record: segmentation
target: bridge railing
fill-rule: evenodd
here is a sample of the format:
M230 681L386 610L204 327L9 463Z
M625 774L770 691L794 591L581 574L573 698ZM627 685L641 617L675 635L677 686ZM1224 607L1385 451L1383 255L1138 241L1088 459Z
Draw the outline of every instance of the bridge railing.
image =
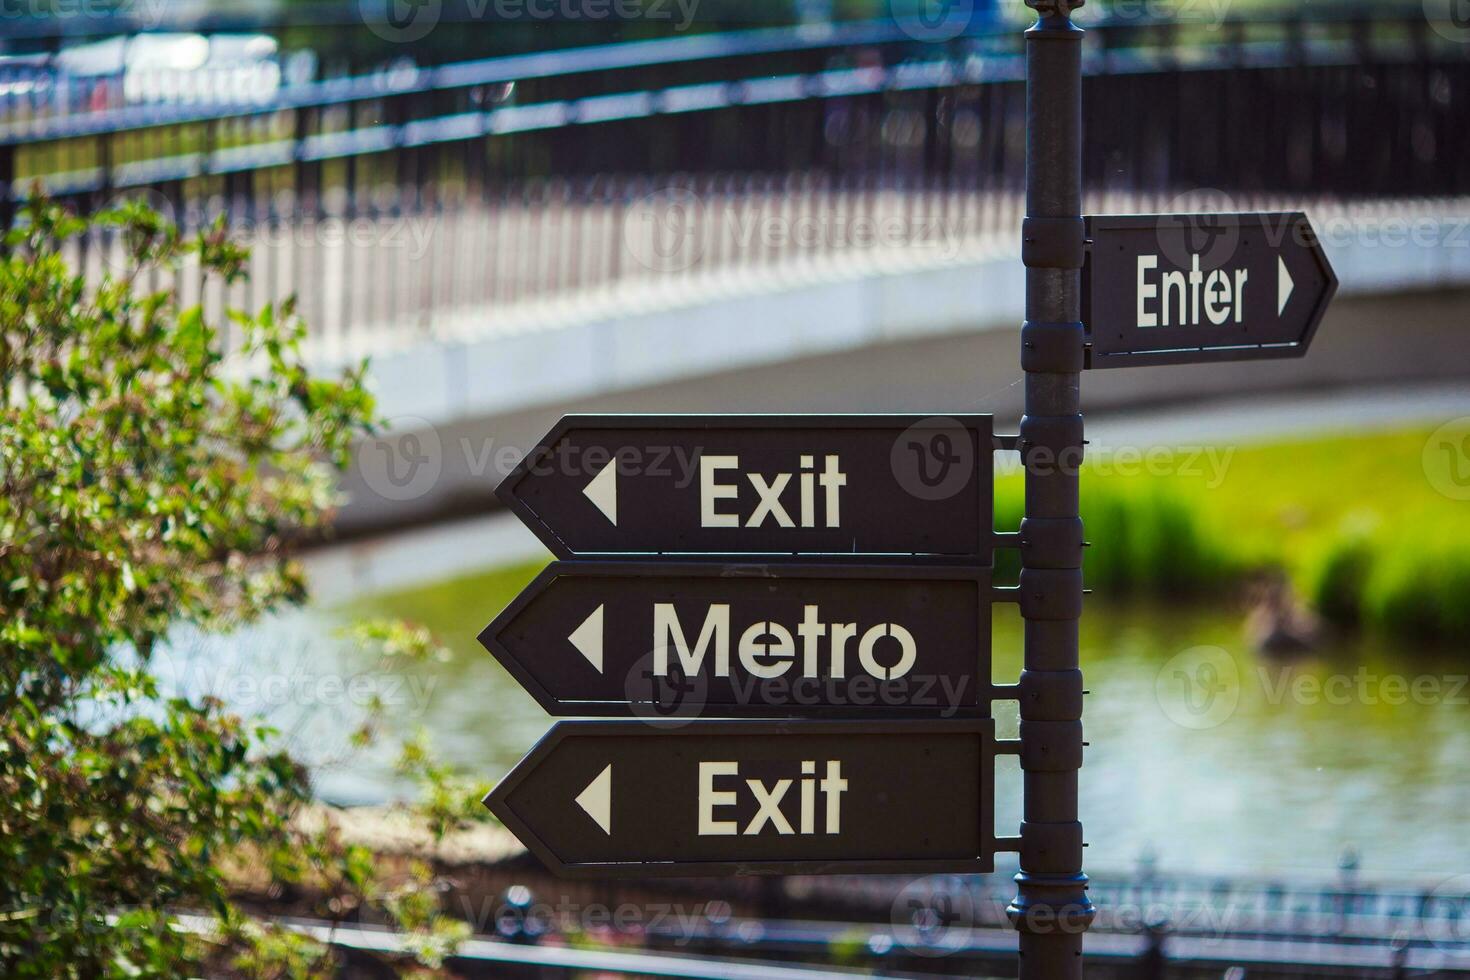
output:
M426 70L400 64L368 75L298 86L263 104L140 106L112 112L0 125L0 190L23 195L32 180L86 205L133 186L200 199L254 192L287 170L305 211L324 180L355 192L363 170L424 192L438 184L594 174L796 170L965 172L1016 186L1020 173L1020 54L1016 30L994 26L939 43L922 43L891 23L845 25L819 38L788 29L688 37L450 64ZM1092 28L1088 53L1089 178L1151 189L1169 185L1372 193L1444 193L1461 191L1464 128L1454 114L1470 47L1439 36L1422 17L1319 16L1229 21L1215 26L1112 19ZM1270 104L1249 129L1241 129L1239 108Z
M1024 94L1015 32L975 33L935 46L894 40L891 27L862 26L819 42L755 31L732 56L729 39L699 38L454 65L325 84L267 107L157 107L33 130L0 129L0 210L41 188L80 210L143 193L193 231L223 215L255 253L252 281L204 301L251 304L297 292L325 350L348 353L496 330L532 329L582 308L650 301L648 289L712 289L739 276L826 275L868 264L928 263L1012 245L1023 173ZM1358 198L1443 199L1470 194L1470 132L1456 111L1470 96L1470 46L1453 44L1415 18L1318 17L1312 20L1227 21L1220 27L1108 22L1093 30L1087 54L1088 189L1107 210L1175 210L1181 194L1209 209L1297 205L1307 200L1336 209ZM526 95L532 76L565 86L600 63L599 85L650 66L676 42L690 66L717 76L764 44L821 61L816 70L534 101ZM97 272L118 262L119 243L99 232L79 247L76 262ZM523 77L514 101L492 83Z
M26 112L24 102L16 102L11 112L0 114L0 142L32 143L233 118L276 110L321 109L386 98L400 98L421 104L410 115L422 116L434 100L451 103L471 88L517 86L530 101L567 99L693 83L736 81L745 77L816 70L859 53L887 64L915 57L930 58L961 48L970 49L1006 35L992 20L977 19L966 32L943 43L924 42L892 21L850 22L822 28L768 28L716 34L693 34L654 40L605 44L426 66L399 57L363 73L296 85L264 104L250 96L232 102L181 97L174 105L111 107L105 112L65 111L73 103L38 101ZM53 59L44 55L9 60L9 72L20 80L45 75ZM6 61L0 61L0 82L6 78Z
M364 211L341 205L303 219L255 198L255 209L232 212L233 236L250 250L249 277L228 288L201 287L192 267L185 269L180 285L185 303L202 302L212 322L221 322L224 307L251 308L295 294L315 352L328 364L430 344L468 344L677 308L695 309L726 298L944 268L976 268L1015 260L1024 202L1019 191L977 188L963 175L838 175L801 171L787 174L610 175L508 182L483 195L449 191L418 207L395 209L385 200ZM1426 235L1463 247L1470 227L1470 198L1420 198L1363 206L1337 198L1288 195L1109 191L1088 194L1092 213L1307 209L1329 247L1382 238L1383 248L1356 249L1356 255L1404 266L1403 248ZM123 243L117 236L94 229L68 256L93 282L105 271L123 268Z

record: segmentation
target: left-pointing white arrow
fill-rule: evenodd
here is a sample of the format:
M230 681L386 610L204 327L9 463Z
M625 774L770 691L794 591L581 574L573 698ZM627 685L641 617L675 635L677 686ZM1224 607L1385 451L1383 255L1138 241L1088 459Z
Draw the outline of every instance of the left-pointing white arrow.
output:
M608 764L583 790L574 801L593 819L605 834L611 835L611 798L612 764Z
M603 669L603 621L604 605L599 605L567 638L600 674Z
M613 459L584 487L583 493L591 500L613 525L617 526L617 491L616 480L617 462Z

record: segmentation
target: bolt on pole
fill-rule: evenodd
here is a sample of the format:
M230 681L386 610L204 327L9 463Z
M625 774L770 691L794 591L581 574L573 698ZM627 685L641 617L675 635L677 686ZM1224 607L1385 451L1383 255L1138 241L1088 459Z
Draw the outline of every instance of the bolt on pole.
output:
M1026 375L1025 414L1020 427L1020 446L1025 473L1025 517L1021 526L1021 609L1024 620L1024 667L1019 688L1024 805L1017 893L1007 912L1019 935L1019 980L1082 980L1082 937L1095 915L1083 870L1083 833L1078 817L1078 775L1083 753L1082 712L1083 690L1079 659L1083 542L1078 473L1084 447L1079 383L1085 355L1081 305L1081 272L1085 251L1081 190L1081 32L1069 17L1085 0L1025 0L1038 14L1038 22L1026 32L1027 86L1027 215L1023 227L1023 260L1026 267L1026 317L1022 337L1022 365Z

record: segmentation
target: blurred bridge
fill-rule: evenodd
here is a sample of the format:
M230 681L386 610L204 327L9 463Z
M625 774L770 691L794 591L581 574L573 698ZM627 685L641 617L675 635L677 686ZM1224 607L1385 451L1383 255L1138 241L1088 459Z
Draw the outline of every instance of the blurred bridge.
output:
M254 250L251 280L228 289L183 284L211 312L299 293L314 355L324 367L372 356L384 411L408 428L433 428L441 447L486 430L522 449L561 408L751 410L1015 410L1015 337L1023 306L1016 240L1022 205L1025 110L1021 40L1016 24L976 23L953 38L888 21L694 36L422 67L399 63L352 77L287 86L265 101L184 101L74 114L14 100L0 107L0 221L38 188L84 211L142 193L194 230L222 215ZM1345 6L1284 16L1172 22L1102 16L1090 22L1085 58L1086 180L1089 212L1306 209L1324 238L1346 288L1312 358L1304 362L1089 379L1089 403L1103 405L1253 389L1465 376L1470 366L1452 291L1470 282L1470 44L1414 11ZM383 501L363 492L349 517L366 523L483 504L492 475L479 458L445 456L446 475L431 498ZM121 243L99 231L73 257L93 275L116 266Z

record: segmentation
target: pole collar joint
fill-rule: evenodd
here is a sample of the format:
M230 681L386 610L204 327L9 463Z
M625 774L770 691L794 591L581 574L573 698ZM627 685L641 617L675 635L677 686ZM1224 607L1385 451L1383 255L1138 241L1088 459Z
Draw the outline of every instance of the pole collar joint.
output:
M1018 592L1020 610L1024 619L1035 621L1065 621L1080 619L1083 603L1083 569L1042 569L1025 567L1021 570Z
M1029 373L1080 373L1085 367L1085 328L1081 322L1056 323L1027 321L1022 328L1022 369Z
M1081 867L1084 847L1083 828L1081 822L1051 823L1023 821L1020 830L1020 845L1021 867L1031 874L1063 874L1074 873Z
M1083 710L1083 675L1080 669L1060 671L1045 671L1023 670L1015 693L1022 719L1038 721L1074 721L1080 718Z
M1096 917L1096 909L1086 895L1087 876L1082 874L1061 876L1021 873L1015 876L1020 893L1007 908L1006 914L1013 927L1019 932L1037 935L1079 936L1087 931Z
M1029 773L1051 773L1074 772L1082 767L1084 751L1082 722L1078 720L1048 721L1022 719L1019 724L1021 747L1020 761L1022 770Z
M1024 416L1020 424L1018 448L1028 474L1040 477L1049 476L1058 471L1073 477L1083 461L1084 443L1083 417L1079 414L1064 416Z
M1025 267L1075 270L1083 268L1086 252L1086 238L1085 223L1083 217L1027 217L1023 219L1022 257Z
M1023 566L1030 568L1077 568L1082 566L1084 545L1084 526L1081 518L1024 518L1020 526L1019 539Z

